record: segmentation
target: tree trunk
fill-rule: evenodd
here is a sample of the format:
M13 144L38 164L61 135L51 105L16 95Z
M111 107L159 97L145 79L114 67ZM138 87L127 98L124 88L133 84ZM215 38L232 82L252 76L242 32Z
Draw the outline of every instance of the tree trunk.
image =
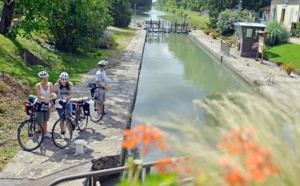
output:
M15 2L12 0L3 0L3 8L1 20L0 25L0 34L4 34L8 33L9 29L10 28L13 17L13 13L15 5Z

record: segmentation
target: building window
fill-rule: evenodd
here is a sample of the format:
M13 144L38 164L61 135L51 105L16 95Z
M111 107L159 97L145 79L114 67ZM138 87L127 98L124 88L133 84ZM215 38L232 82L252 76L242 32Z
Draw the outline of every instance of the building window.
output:
M283 22L284 22L285 16L285 10L287 9L282 9L281 13L281 17L280 21Z

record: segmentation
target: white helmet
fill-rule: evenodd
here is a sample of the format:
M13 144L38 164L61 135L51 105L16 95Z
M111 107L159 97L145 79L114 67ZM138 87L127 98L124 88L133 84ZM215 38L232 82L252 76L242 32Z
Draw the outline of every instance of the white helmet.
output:
M49 75L46 71L42 71L38 73L38 77L40 78L44 78L49 77Z
M63 82L67 82L69 78L69 77L68 73L64 72L62 72L59 77L59 80Z
M98 62L98 66L104 66L108 64L109 63L105 60L102 60Z

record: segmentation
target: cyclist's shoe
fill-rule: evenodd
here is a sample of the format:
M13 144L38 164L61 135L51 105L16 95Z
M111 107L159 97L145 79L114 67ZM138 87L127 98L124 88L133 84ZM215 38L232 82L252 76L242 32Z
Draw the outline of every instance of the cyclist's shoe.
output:
M44 136L44 137L51 138L52 138L52 135L50 133L46 133Z
M102 113L105 115L110 113L106 111L105 111Z
M40 143L42 139L42 136L39 136L38 141L38 143Z
M98 119L101 119L102 115L103 114L99 114L98 117Z

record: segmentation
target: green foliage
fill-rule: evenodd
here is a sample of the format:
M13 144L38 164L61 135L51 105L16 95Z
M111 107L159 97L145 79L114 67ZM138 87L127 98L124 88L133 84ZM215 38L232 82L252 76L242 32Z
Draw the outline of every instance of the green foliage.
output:
M1 19L3 8L3 1L0 1L0 19Z
M136 2L136 9L143 11L146 11L151 9L152 1L153 0L129 0L130 5L131 3L131 8L134 9L135 7L134 3L135 4Z
M254 17L251 17L252 13L250 11L246 10L241 11L239 16L239 10L235 9L235 10L226 9L226 10L220 13L218 17L217 26L219 30L219 31L222 35L226 35L228 34L232 35L234 32L234 27L233 23L238 22L254 22Z
M7 87L5 83L0 83L0 93L4 93Z
M283 24L276 21L272 22L269 22L264 30L268 32L266 43L269 46L273 46L281 44L288 42L288 40L289 36L287 31Z
M291 33L293 36L300 37L300 22L296 22L294 28L291 29Z
M112 0L111 10L111 14L114 20L114 26L121 27L126 27L130 24L131 20L132 12L130 5L130 3L126 0L118 1L120 0Z
M57 48L66 51L74 51L80 48L83 50L90 50L94 40L102 36L103 31L112 23L112 19L108 11L110 5L108 1L96 0L91 1L89 0L56 0L50 1L42 0L32 0L30 1L18 0L15 7L22 11L24 19L23 21L13 27L12 33L17 33L24 36L31 36L32 31L37 31L41 33L46 33L50 42L54 43ZM20 29L24 30L24 33L20 33Z
M0 105L0 113L4 113L6 111L6 107L2 102Z

